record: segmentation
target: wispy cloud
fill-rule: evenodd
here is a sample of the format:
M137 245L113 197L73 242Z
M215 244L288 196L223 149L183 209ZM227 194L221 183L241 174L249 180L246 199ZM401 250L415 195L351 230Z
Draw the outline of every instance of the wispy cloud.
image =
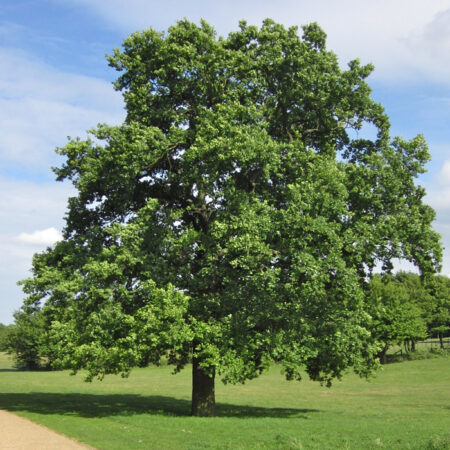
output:
M437 179L440 185L444 186L448 186L450 189L450 160L446 160L448 161L445 161L442 167L437 176Z
M16 239L20 242L28 244L37 245L45 245L49 246L62 239L61 233L54 227L51 227L44 230L37 230L31 233L20 233Z
M61 72L26 54L14 51L10 49L0 48L0 57L3 69L0 73L0 157L3 165L10 163L18 163L28 166L37 166L48 167L55 162L54 147L64 145L67 135L76 136L85 136L85 131L99 122L120 123L124 115L121 96L114 91L110 83L102 80L74 74Z
M245 19L250 23L259 24L267 16L287 25L302 25L316 20L325 30L329 37L329 47L338 53L344 63L359 56L365 62L373 62L377 69L375 75L380 79L399 80L403 82L407 79L416 80L424 76L449 84L450 74L447 53L439 51L448 46L449 26L449 0L424 1L420 0L361 0L357 2L353 0L318 0L314 2L303 0L281 0L277 2L251 0L244 2L236 0L214 4L205 0L193 0L189 2L170 0L163 3L152 0L70 0L74 4L88 8L112 26L119 27L127 33L152 26L163 31L184 17L197 22L202 18L213 24L219 33L223 35L237 28L238 20Z
M437 211L439 220L450 225L450 159L445 161L444 161L440 169L436 175L433 183L427 186L427 200L432 207Z
M416 27L407 35L403 41L412 63L417 72L422 73L433 81L449 84L450 70L450 61L448 57L450 50L450 4L447 2L446 8L435 13L433 17L421 26Z
M13 310L20 308L21 291L15 282L29 276L32 257L35 252L43 251L48 245L52 245L60 236L58 229L63 228L63 218L68 196L75 194L73 188L67 183L37 183L0 177L0 228L0 292L2 292L2 301L0 307L0 322L11 320Z
M424 25L421 29L415 30L411 33L408 39L409 43L417 48L422 47L427 49L427 51L431 51L434 55L438 55L443 51L447 52L450 51L450 8L447 4L448 9L443 10L436 13L431 21Z
M442 237L442 242L444 249L443 268L442 273L450 277L450 193L450 159L443 162L440 169L436 174L433 181L426 184L427 194L424 201L431 206L436 212L436 220L434 224L434 228Z
M4 177L0 177L0 191L2 194L0 197L0 234L6 234L12 238L23 231L29 233L35 230L44 229L54 226L59 229L62 224L62 220L66 206L68 197L74 194L74 188L68 183L55 183L51 182L43 183L36 183L31 181L10 179Z
M65 145L68 136L85 136L85 131L100 122L115 124L123 122L124 114L121 96L113 90L111 83L105 80L64 71L47 64L33 54L16 48L0 46L0 59L2 63L0 74L0 174L0 223L0 290L3 294L0 309L0 322L11 321L12 311L20 306L21 292L15 282L28 276L33 254L43 250L61 237L59 231L63 226L63 219L68 196L74 193L70 185L41 181L52 178L50 166L59 164L60 158L54 152L55 147ZM3 42L14 42L13 36L21 34L21 26L13 23L1 23L0 36L4 36ZM38 182L16 178L14 173L33 173Z

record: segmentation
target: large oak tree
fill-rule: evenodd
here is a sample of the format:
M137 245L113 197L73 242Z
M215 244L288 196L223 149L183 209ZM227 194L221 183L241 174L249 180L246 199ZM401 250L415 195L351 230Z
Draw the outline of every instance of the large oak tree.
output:
M394 258L405 258L419 266L423 274L435 272L441 256L439 237L430 227L435 213L422 202L424 190L413 182L430 157L421 135L409 141L389 136L389 121L382 107L371 99L366 79L373 69L354 60L342 71L335 54L325 48L326 35L315 23L304 27L301 38L297 30L266 20L260 29L242 22L238 31L218 39L212 27L203 21L199 26L184 19L163 34L152 29L130 35L108 60L120 74L114 87L123 93L128 117L122 126L98 125L86 140L74 139L58 150L66 162L55 170L58 180L71 180L79 193L69 201L63 240L33 259L33 277L24 282L27 308L43 308L59 366L87 370L91 378L109 373L128 373L131 367L168 360L178 370L193 362L193 415L214 415L214 376L235 384L257 376L274 361L283 365L287 378L300 379L304 367L312 379L328 383L349 367L364 375L374 369L377 350L366 325L370 319L364 308L364 281L378 263L387 272Z

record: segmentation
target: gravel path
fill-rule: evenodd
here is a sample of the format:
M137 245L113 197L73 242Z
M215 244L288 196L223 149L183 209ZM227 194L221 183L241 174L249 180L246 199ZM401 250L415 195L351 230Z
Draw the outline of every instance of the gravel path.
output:
M26 419L6 411L0 410L0 450L10 449L19 450L84 450L93 448L82 444L63 435L57 433L45 427L32 422Z

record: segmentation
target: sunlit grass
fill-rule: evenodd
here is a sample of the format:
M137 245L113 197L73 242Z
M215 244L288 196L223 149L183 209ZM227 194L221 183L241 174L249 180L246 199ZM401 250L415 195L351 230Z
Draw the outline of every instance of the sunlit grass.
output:
M11 371L11 364L4 355L0 357L0 407L17 413L100 449L137 449L266 448L369 449L373 448L450 449L450 358L444 358L389 364L372 380L368 382L350 374L330 389L306 380L300 383L285 381L278 367L274 367L265 375L244 385L228 386L217 383L216 396L219 418L194 418L189 416L191 387L189 369L175 376L168 367L135 369L127 380L111 375L102 382L85 383L81 374L71 378L67 372L25 372Z

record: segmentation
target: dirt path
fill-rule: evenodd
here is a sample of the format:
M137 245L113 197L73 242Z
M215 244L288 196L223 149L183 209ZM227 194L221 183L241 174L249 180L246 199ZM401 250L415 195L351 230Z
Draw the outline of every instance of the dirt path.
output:
M82 444L63 435L57 433L43 426L34 423L26 419L6 411L0 410L0 450L12 449L17 450L84 450L92 448Z

